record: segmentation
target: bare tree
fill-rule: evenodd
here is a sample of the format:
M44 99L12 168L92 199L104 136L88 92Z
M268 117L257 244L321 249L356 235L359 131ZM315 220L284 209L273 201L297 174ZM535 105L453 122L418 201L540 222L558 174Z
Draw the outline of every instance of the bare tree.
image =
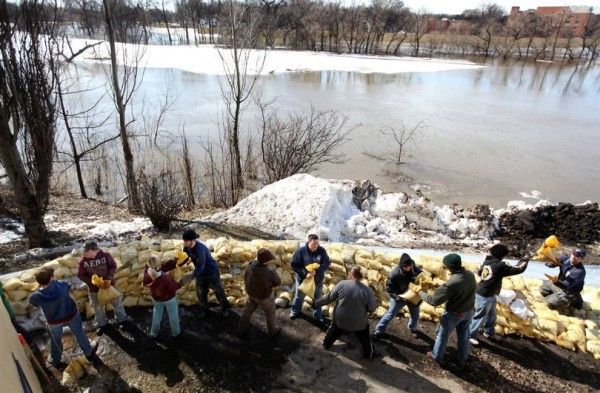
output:
M130 137L128 131L128 126L133 120L127 120L127 109L144 75L140 72L139 65L144 53L140 45L128 46L134 50L130 51L126 45L120 46L120 54L122 58L122 63L119 68L117 61L116 36L114 26L116 0L103 0L103 8L105 19L106 34L109 44L111 65L110 70L111 84L114 102L118 117L119 131L125 164L126 182L126 187L128 195L128 208L131 213L139 212L141 207L138 193L135 170L134 159L130 143ZM141 39L139 33L132 32L138 40Z
M168 231L173 220L183 209L185 202L185 196L174 166L169 164L165 164L158 174L146 174L142 172L138 175L143 214L149 218L155 228L161 231Z
M51 153L54 149L56 130L56 115L54 90L55 84L53 77L55 42L57 9L53 7L46 7L44 1L33 1L21 2L18 7L17 14L11 17L6 0L0 0L0 162L6 173L22 218L30 247L48 246L50 242L44 220L44 216L48 206L50 182L53 169L53 158Z
M426 10L422 9L412 15L412 19L411 24L412 28L411 43L414 49L413 56L419 56L421 41L423 37L427 32L429 22L431 18L427 15Z
M345 141L348 135L354 128L347 125L347 118L340 115L334 111L319 111L312 107L308 113L298 112L290 114L286 119L277 115L277 111L269 108L269 104L258 103L261 113L261 156L265 174L268 182L274 182L300 172L310 172L325 163L344 163L344 156L335 150Z
M234 166L234 187L241 191L244 187L244 181L242 163L242 155L240 146L241 120L242 115L250 101L248 101L255 87L264 64L266 53L258 52L251 49L257 46L258 40L257 28L260 22L260 16L258 12L247 4L239 4L229 0L227 4L225 25L223 31L227 36L228 49L219 48L218 52L221 59L225 75L224 79L220 80L222 96L225 102L228 119L227 123L227 140ZM239 191L233 195L241 195Z
M552 44L551 55L550 60L553 61L555 57L556 49L560 35L563 33L563 29L568 19L570 12L567 7L564 7L560 13L552 15L550 18L550 28L554 35L553 43Z
M390 139L396 146L393 154L375 154L367 151L363 152L366 156L383 161L391 160L398 166L404 163L403 158L406 154L406 150L409 143L413 143L418 134L425 129L425 120L420 120L413 128L407 128L403 123L400 128L391 127L391 126L380 130L380 134L384 136L386 139Z

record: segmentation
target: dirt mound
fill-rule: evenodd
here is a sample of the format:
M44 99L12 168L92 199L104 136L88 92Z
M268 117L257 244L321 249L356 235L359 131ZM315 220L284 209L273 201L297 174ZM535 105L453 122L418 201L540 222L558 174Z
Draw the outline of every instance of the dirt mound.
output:
M600 212L598 203L590 203L582 205L575 205L568 203L560 203L556 205L543 206L532 209L505 212L499 218L499 229L498 238L512 244L518 249L522 249L531 244L552 235L556 235L562 243L576 245L590 245L600 241Z

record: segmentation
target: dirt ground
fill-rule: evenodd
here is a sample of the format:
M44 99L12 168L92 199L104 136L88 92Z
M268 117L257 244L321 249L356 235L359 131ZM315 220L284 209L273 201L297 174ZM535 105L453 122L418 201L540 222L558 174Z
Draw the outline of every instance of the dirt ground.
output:
M90 370L89 374L75 384L61 386L58 382L63 376L54 368L48 369L57 392L213 392L401 392L594 392L600 390L600 366L591 355L571 352L555 346L517 337L500 338L493 342L484 340L481 348L474 349L466 369L456 367L455 341L451 339L444 364L440 365L425 357L433 342L435 325L426 322L421 325L422 333L419 338L410 337L405 326L407 320L395 320L382 340L374 342L376 349L383 356L370 360L362 360L358 344L353 337L345 336L329 352L320 347L326 327L307 317L292 321L287 317L288 309L278 309L278 319L284 329L282 335L272 340L266 335L263 314L255 314L252 328L246 337L238 338L234 333L238 318L235 313L226 319L214 312L199 320L195 307L181 307L182 338L175 341L170 338L165 317L160 343L150 339L147 334L151 318L151 308L136 308L128 310L135 323L122 331L114 328L99 338L92 332L90 337L99 341L99 361ZM65 336L65 359L77 352L71 336Z

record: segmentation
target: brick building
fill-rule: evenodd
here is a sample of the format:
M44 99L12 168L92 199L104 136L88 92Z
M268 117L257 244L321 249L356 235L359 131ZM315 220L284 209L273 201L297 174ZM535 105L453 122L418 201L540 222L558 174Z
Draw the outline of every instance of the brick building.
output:
M536 14L546 19L551 20L553 25L561 24L561 30L560 34L563 36L582 36L591 17L593 8L585 6L543 6L539 7L535 10L532 9L521 11L519 6L512 6L510 13L509 18L515 17L526 14Z

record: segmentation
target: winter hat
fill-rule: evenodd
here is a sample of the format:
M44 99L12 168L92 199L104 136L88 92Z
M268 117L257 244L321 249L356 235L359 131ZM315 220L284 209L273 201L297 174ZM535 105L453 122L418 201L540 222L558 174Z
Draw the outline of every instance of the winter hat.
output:
M262 264L265 264L275 259L275 258L269 249L265 248L261 248L257 250L257 261Z
M83 250L85 252L90 251L94 251L99 249L97 242L94 240L89 240L84 243Z
M460 268L462 265L461 258L458 254L452 253L451 254L447 254L443 259L443 264L451 270L455 270Z
M400 258L399 263L400 266L406 266L414 264L414 260L406 253L403 253Z
M576 248L573 252L573 255L579 258L584 258L586 255L586 251L583 249Z
M509 252L508 247L503 244L496 244L490 248L489 253L493 256L500 260L507 256Z
M183 240L188 241L194 240L199 238L199 235L192 229L188 229L184 231L182 236Z

